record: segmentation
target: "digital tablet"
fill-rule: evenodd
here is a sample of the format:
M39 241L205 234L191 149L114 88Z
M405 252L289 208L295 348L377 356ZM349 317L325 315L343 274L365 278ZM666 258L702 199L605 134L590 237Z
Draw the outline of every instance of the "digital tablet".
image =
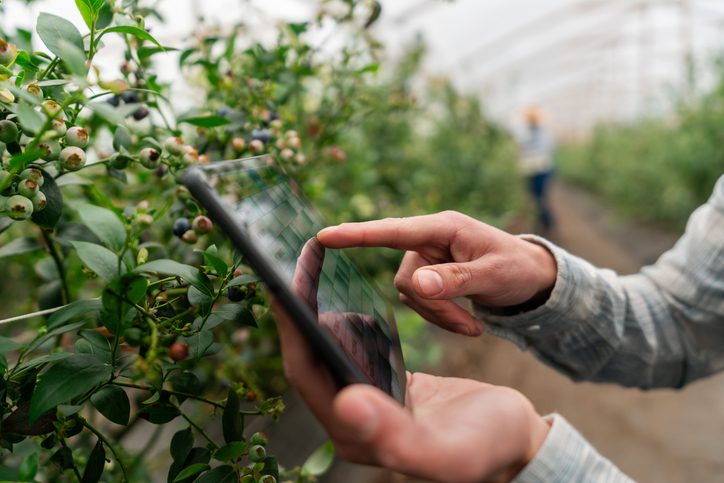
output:
M270 154L253 158L222 162L192 168L185 177L185 183L193 196L207 211L283 305L311 346L341 387L355 383L367 383L377 387L404 404L406 375L400 342L391 305L370 280L343 251L323 248L316 238L316 234L327 225L296 184Z

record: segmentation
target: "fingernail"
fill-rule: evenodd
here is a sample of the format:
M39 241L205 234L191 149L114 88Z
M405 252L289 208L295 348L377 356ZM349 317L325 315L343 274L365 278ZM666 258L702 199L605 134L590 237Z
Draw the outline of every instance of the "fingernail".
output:
M433 296L442 292L444 287L442 277L434 270L420 270L418 273L418 283L423 294L427 296Z

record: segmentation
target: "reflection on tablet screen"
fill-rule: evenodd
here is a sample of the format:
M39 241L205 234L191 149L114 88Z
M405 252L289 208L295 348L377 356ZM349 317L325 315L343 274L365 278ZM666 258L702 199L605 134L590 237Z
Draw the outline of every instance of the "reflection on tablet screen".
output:
M389 322L393 320L392 309L342 251L323 248L314 237L324 226L315 210L305 203L298 186L275 166L262 166L256 168L230 171L225 169L207 173L221 195L231 203L248 235L269 254L272 260L288 278L288 282L318 316L319 321L359 369L378 387L399 400L401 396L400 378L394 363L394 344Z

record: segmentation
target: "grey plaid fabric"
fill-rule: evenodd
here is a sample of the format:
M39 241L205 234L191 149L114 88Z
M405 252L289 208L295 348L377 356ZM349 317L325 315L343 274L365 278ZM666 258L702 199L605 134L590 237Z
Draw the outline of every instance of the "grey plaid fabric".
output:
M512 341L522 349L529 349L545 363L577 380L618 383L625 386L642 388L679 387L724 369L724 176L717 183L712 197L690 217L684 236L652 266L643 268L638 275L619 276L611 270L599 269L539 237L523 236L526 240L546 246L555 255L559 272L555 287L547 304L528 312L513 314L476 307L476 314L484 323L488 332ZM565 421L561 420L562 430L552 433L542 450L520 476L518 481L630 481L586 443Z

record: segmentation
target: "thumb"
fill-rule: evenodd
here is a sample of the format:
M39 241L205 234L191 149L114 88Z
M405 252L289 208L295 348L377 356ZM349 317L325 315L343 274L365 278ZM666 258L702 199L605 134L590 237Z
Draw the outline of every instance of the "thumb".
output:
M356 456L373 464L387 466L396 471L409 472L414 468L420 448L421 441L425 441L424 431L414 420L411 413L392 398L372 386L358 384L346 387L335 398L333 411L345 435L345 439L361 450Z
M490 274L484 274L476 262L438 264L433 266L426 266L415 271L412 276L412 285L417 295L423 299L434 300L448 300L463 296L484 294L491 288L490 281Z

